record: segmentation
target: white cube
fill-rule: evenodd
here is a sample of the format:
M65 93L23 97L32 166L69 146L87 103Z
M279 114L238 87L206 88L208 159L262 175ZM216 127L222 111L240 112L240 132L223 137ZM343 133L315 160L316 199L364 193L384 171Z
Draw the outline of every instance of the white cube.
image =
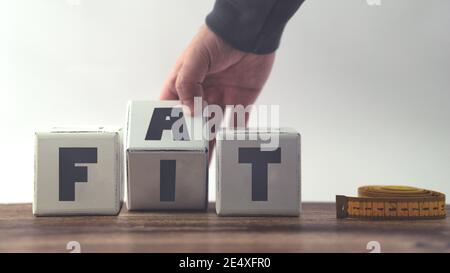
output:
M121 130L112 128L97 127L85 129L57 128L47 131L35 133L35 175L33 213L38 216L67 215L116 215L120 211L122 196L122 167Z
M127 175L127 209L132 210L203 210L207 208L208 176L208 143L203 135L204 118L200 116L193 117L184 113L179 101L131 101L128 107L127 142L126 147Z
M257 130L248 129L226 130L220 131L216 137L217 143L216 162L217 166L216 209L218 215L227 216L256 215L295 216L300 215L301 205L300 160L300 135L292 129Z

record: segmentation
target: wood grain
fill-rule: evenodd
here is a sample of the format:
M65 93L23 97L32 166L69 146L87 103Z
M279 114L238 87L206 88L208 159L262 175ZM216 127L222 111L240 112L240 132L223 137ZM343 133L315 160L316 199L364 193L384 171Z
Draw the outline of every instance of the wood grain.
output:
M302 217L219 217L215 214L212 203L208 212L176 212L171 213L163 212L129 212L124 208L119 216L89 217L34 217L31 213L31 204L0 205L0 252L67 252L66 245L69 241L79 241L83 252L370 252L365 248L369 241L380 241L382 252L450 252L450 223L449 219L414 221L372 221L345 219L337 220L335 214L335 205L331 203L308 203L303 205ZM450 208L446 206L447 214Z

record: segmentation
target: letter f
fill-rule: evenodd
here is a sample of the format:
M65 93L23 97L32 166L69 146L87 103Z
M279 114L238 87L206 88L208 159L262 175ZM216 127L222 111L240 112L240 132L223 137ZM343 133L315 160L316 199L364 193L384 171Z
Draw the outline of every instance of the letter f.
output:
M97 148L59 148L59 201L75 201L75 182L87 182L88 178L87 167L83 166L75 166L75 163L97 163Z

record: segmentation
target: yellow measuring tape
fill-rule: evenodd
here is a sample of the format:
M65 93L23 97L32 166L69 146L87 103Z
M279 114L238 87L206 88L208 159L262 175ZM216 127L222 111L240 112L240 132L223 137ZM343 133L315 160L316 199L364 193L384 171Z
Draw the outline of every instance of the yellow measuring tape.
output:
M387 220L392 219L396 220L405 219L438 219L446 217L445 204L445 195L435 191L405 186L366 186L358 188L358 197L348 197L340 195L336 196L336 202L337 218L358 218Z

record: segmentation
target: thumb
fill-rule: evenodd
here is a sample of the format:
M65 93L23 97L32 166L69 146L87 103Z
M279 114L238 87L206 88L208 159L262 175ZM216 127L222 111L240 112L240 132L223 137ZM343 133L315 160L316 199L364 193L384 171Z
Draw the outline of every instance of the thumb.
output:
M202 85L209 68L209 64L210 64L208 52L205 48L192 48L186 52L186 54L176 79L175 86L176 91L180 100L183 105L187 106L191 113L194 113L194 97L203 97L203 87Z

